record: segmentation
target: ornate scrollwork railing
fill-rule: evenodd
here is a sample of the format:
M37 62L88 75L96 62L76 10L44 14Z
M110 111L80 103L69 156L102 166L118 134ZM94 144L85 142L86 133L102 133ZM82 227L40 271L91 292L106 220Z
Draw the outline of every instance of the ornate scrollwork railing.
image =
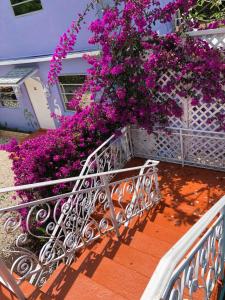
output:
M89 156L85 162L81 172L80 176L110 171L115 170L122 169L126 163L133 157L133 151L132 146L130 128L126 127L121 130L121 134L119 136L113 135L107 140ZM83 185L86 186L87 182L80 181L75 184L74 190L82 187ZM92 186L95 186L96 180L100 180L95 178L95 181ZM112 178L108 178L109 181Z
M42 286L59 263L63 262L68 264L76 258L76 252L90 244L100 237L111 231L119 234L118 230L121 225L133 218L142 214L146 210L157 204L159 200L159 196L157 176L157 167L158 162L152 161L148 161L145 165L138 167L105 172L68 179L0 190L0 192L10 192L24 189L28 190L50 185L60 184L69 180L76 185L77 181L84 183L81 188L71 192L10 207L0 209L0 219L5 237L11 235L13 240L3 252L3 259L5 251L10 258L11 262L8 266L17 283L20 284L25 280L30 281L33 285ZM123 173L125 179L109 181L108 179L114 177L119 173ZM126 172L137 171L137 175L127 178Z
M217 282L219 281L224 282L225 237L225 195L221 200L212 207L173 247L161 260L152 277L141 299L144 300L161 300L203 299L207 300L211 299L214 289L218 287Z

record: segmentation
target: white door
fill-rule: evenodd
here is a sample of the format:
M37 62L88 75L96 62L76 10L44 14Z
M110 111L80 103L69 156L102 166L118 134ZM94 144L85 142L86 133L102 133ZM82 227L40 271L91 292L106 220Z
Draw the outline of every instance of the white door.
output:
M25 83L29 97L31 102L40 126L43 129L51 129L55 128L55 124L54 121L51 116L51 112L49 108L48 102L45 94L39 77L34 77L36 78L29 78L25 80Z

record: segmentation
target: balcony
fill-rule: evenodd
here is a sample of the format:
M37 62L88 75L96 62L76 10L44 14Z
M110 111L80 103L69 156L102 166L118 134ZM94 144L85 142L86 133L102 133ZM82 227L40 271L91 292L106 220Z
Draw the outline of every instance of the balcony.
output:
M195 109L182 99L178 99L184 107L185 113L182 120L171 119L169 127L163 130L156 128L154 133L150 135L142 129L132 128L124 128L120 136L112 136L88 157L79 176L60 180L2 189L0 191L7 196L20 191L31 191L35 197L31 202L0 209L2 234L11 241L0 261L1 289L1 299L140 299L145 300L198 299L223 299L225 246L225 197L225 134L216 131L213 123L207 124L205 116L212 112L217 114L218 108L205 106ZM69 184L73 187L70 192L53 195L43 199L40 195L41 188L60 184ZM214 39L205 32L204 36L214 45ZM219 44L225 39L218 38ZM165 74L165 79L173 74Z

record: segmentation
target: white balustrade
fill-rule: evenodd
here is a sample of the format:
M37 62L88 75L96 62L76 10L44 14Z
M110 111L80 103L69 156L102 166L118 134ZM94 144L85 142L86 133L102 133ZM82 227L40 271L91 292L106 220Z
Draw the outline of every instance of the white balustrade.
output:
M75 187L72 191L54 196L0 209L0 219L6 236L12 236L13 243L5 250L12 260L10 268L11 278L18 287L25 279L37 286L42 286L57 266L62 262L69 264L74 260L78 251L109 232L114 232L119 235L119 227L135 217L141 215L159 202L160 198L157 175L157 161L148 161L142 166L131 168L115 170L110 170L111 168L120 167L130 158L131 152L127 151L127 136L122 135L117 138L113 138L105 144L99 153L93 155L94 160L89 160L84 166L86 175L82 175L77 177L1 189L0 193L9 193L21 191L32 191L37 197L39 188L69 183ZM125 179L117 180L115 176L122 173ZM130 177L126 174L131 171L138 173ZM115 161L119 154L120 161L117 165ZM13 292L19 297L17 290L12 287ZM95 168L94 174L87 174L92 172ZM0 272L0 276L5 275Z
M200 299L209 300L215 288L218 280L223 282L224 276L225 242L225 195L176 243L160 261L151 279L142 296L141 300L171 300L194 299Z
M192 165L205 168L217 169L218 170L225 171L225 133L221 132L208 131L204 130L197 130L189 128L167 127L166 130L155 129L154 134L148 134L146 130L137 128L132 129L133 150L136 157L142 157L164 161L179 163L183 165Z

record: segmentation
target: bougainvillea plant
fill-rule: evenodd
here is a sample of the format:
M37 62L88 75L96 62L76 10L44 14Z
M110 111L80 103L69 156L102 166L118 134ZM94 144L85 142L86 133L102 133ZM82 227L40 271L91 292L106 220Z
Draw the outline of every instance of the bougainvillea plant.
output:
M46 134L25 142L21 145L13 144L10 150L17 185L62 178L78 175L81 168L81 162L86 159L88 155L116 129L131 124L135 124L152 132L155 125L166 126L171 116L182 117L182 109L176 100L176 95L185 99L191 99L192 105L197 105L201 102L225 104L225 98L223 87L225 83L224 72L225 68L223 52L209 47L207 43L199 39L172 33L161 37L155 30L155 25L159 22L164 23L172 21L178 8L187 13L197 0L174 0L162 8L157 0L113 0L111 5L103 10L102 17L92 22L89 28L93 34L88 43L100 46L101 54L97 57L84 57L90 65L86 82L80 90L74 94L74 98L71 104L76 111L73 116L61 118L61 127ZM97 0L91 2L83 14L79 15L77 22L73 22L70 29L61 37L60 42L52 59L49 75L49 82L54 85L62 68L62 61L75 45L80 28L89 10L98 4ZM64 191L70 187L64 185L41 190L41 195L46 196ZM83 96L88 90L94 103L84 109L79 106ZM225 129L223 116L219 116L220 129ZM24 201L30 201L31 197L28 193L21 195Z
M161 36L155 32L154 27L157 21L164 23L172 21L177 9L181 9L184 14L188 14L191 8L195 7L197 0L185 1L180 0L172 1L161 9L159 1L148 0L144 1L133 1L117 0L112 7L105 9L101 18L91 23L89 27L93 35L89 43L100 46L102 54L98 57L85 57L91 66L88 72L89 76L81 91L74 96L74 100L71 104L76 108L77 104L82 98L83 93L91 91L93 101L97 99L101 103L111 103L120 119L119 120L123 125L135 123L151 132L155 125L166 125L170 116L180 117L183 113L173 92L176 91L177 96L190 99L193 105L198 105L202 101L208 103L218 102L223 104L225 100L223 88L224 84L224 58L222 50L210 48L208 44L202 40L174 33ZM67 51L61 51L57 49L57 65L53 59L49 75L49 83L55 83L60 70L59 66ZM71 37L67 34L66 45L70 43ZM66 49L64 45L61 40L59 48ZM224 126L220 123L220 130Z

